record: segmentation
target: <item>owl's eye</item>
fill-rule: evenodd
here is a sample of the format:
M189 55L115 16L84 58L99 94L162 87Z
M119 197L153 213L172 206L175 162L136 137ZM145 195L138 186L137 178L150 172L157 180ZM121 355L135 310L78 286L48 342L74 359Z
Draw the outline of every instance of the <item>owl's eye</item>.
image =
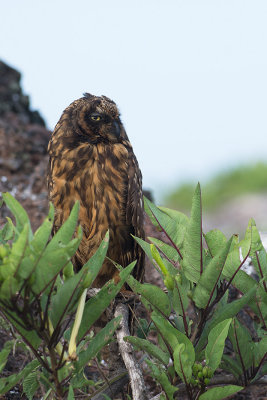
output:
M101 120L101 116L97 114L93 114L90 116L91 120L96 121L100 121Z

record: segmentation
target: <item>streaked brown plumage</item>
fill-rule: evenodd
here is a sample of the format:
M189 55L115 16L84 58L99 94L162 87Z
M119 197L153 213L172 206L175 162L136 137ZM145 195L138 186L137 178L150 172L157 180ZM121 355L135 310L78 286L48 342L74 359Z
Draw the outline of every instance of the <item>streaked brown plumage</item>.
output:
M143 221L142 178L138 164L131 145L120 119L119 112L114 102L104 96L98 97L86 93L83 97L73 102L64 111L52 134L48 149L50 157L48 171L48 182L49 196L55 207L56 212L54 227L55 233L69 215L70 211L76 200L80 200L80 208L79 221L83 229L83 239L73 260L73 264L77 270L92 256L100 244L107 230L110 229L110 242L107 256L124 267L134 260L138 260L134 272L134 276L141 281L143 274L143 253L130 234L144 238ZM112 263L107 259L94 283L94 287L100 287L108 280L117 276L118 272Z

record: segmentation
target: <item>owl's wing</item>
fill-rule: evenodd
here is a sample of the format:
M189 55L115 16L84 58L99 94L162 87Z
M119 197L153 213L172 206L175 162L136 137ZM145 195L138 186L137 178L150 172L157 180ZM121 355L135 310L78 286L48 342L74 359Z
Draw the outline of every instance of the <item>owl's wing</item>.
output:
M132 226L133 235L138 237L144 239L145 236L144 231L144 208L143 204L142 183L142 176L141 172L139 168L138 162L132 150L129 151L128 168L128 189L127 193L126 214L126 224ZM142 281L144 273L144 255L143 251L136 241L134 239L133 243L132 256L132 261L137 259L137 263L134 269L134 275L137 280Z

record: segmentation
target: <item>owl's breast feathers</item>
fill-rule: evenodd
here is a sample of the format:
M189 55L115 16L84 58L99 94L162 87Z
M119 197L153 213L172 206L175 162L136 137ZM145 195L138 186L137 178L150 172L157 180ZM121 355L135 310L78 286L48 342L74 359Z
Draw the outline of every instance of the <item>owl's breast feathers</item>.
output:
M141 173L130 144L126 139L119 143L102 143L93 144L82 140L77 145L77 137L60 135L60 128L56 128L48 148L50 159L48 174L48 183L50 198L54 205L56 212L54 230L56 232L67 218L76 200L80 202L79 222L83 229L83 239L73 260L74 265L78 270L92 256L100 244L107 230L110 230L110 242L107 256L124 267L137 258L137 263L134 274L137 279L142 279L143 269L143 254L131 235L144 237L143 226L143 211ZM111 262L106 260L94 284L98 287L103 285L108 280L117 276L118 272Z

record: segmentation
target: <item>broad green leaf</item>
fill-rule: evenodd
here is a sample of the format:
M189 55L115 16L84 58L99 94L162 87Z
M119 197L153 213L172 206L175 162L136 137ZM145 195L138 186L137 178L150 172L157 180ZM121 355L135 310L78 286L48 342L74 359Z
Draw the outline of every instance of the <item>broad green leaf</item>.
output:
M174 350L173 356L174 360L174 366L177 373L184 382L189 382L192 376L192 367L195 361L195 354L192 353L185 344L186 343L181 343L176 346Z
M69 388L67 400L75 400L74 393L72 386L71 384L69 387Z
M25 210L15 198L9 193L2 193L2 196L7 206L15 217L16 221L16 229L18 233L21 233L25 225L29 226L28 227L28 229L29 241L32 237L32 232L30 224L29 218L26 211ZM17 233L16 236L18 235Z
M53 237L52 239L47 246L44 253L44 257L48 253L57 249L62 245L67 245L70 241L72 238L76 228L78 219L79 211L79 203L77 200L76 202L72 209L69 217L64 223Z
M213 295L220 278L232 241L232 237L226 244L220 252L213 258L205 269L198 282L194 292L193 299L195 303L198 308L204 308L210 304Z
M160 231L164 232L172 244L177 250L179 254L178 249L183 240L185 228L184 223L179 223L171 217L165 212L161 210L151 202L148 199L144 198L144 204L146 213L148 214L152 222L158 229Z
M4 346L1 351L0 354L0 373L3 370L6 364L8 357L9 354L14 344L14 340L5 342Z
M173 352L178 344L184 343L186 350L188 353L189 360L195 359L195 351L193 345L186 335L179 331L171 325L169 321L168 321L156 312L152 312L151 318L159 332L161 333L161 335L171 348Z
M34 360L28 364L26 366L23 370L18 373L9 376L5 378L1 378L0 381L0 394L3 395L6 393L19 382L26 377L34 370L40 365L38 360L34 359L36 360Z
M131 343L133 345L149 354L151 356L157 359L162 363L167 366L169 362L169 354L168 354L163 351L157 346L154 345L150 342L148 340L130 336L126 336L128 337L124 337L124 340Z
M24 325L22 320L17 316L15 312L11 311L10 311L6 314L4 309L2 309L2 313L3 312L5 316L15 328L17 332L21 335L25 343L28 345L30 344L34 349L38 349L39 346L41 342L41 340L38 336L36 332L37 331L31 330L30 331L28 326L25 330L22 326Z
M17 280L17 279L12 276L8 276L2 284L0 288L0 298L9 300L9 302L12 298L19 290L21 286L21 285Z
M76 371L78 371L86 365L89 361L95 357L98 353L112 338L114 333L118 327L121 319L121 315L111 321L98 333L96 335L89 344L86 350L79 353L79 357L78 361L74 363Z
M207 390L204 394L200 395L199 400L221 400L226 398L238 392L243 389L243 387L234 385L226 385L228 386L218 387L212 388Z
M262 360L264 356L267 352L267 335L263 337L260 342L256 343L254 343L254 350L255 366L257 367Z
M177 262L180 258L175 248L171 246L156 238L150 237L148 237L149 241L155 245L167 258L174 261L175 262Z
M38 377L38 373L39 372L35 371L26 376L23 380L23 390L29 400L32 400L33 397L39 387Z
M133 237L140 246L144 251L148 257L151 262L153 261L153 258L151 252L150 244L147 242L137 237L132 235Z
M25 225L22 231L13 245L8 256L8 261L4 264L0 265L0 277L1 279L5 279L14 275L17 271L25 252L28 240L28 232L29 228L28 225Z
M174 241L178 247L182 246L186 229L189 222L189 218L183 213L179 211L160 206L159 205L159 210L163 211L163 212L171 217L175 223L175 230L173 236Z
M242 325L239 322L236 318L234 318L229 331L229 338L232 344L235 351L236 357L241 367L242 363L246 369L250 368L252 365L254 357L254 344L250 335L249 331Z
M231 357L224 354L223 353L221 368L226 371L231 373L237 378L241 376L243 372L237 361Z
M232 318L247 304L249 304L251 300L255 295L256 289L255 285L249 292L245 294L239 299L220 307L218 311L216 310L212 318L206 325L201 336L199 341L197 345L197 351L201 350L205 344L209 333L217 324L227 319Z
M12 239L14 234L14 226L12 220L8 217L6 217L7 221L7 222L4 226L0 231L0 243L4 243L7 241Z
M135 293L141 294L141 300L145 305L147 307L151 306L152 309L162 312L164 315L169 316L171 311L170 301L167 296L162 289L157 286L150 284L142 284L136 280L131 276L127 280L128 284Z
M152 376L154 377L156 381L160 384L168 399L169 400L173 400L174 398L174 393L178 391L178 388L174 387L170 382L166 373L164 369L147 359L146 362L149 367L150 367Z
M80 242L82 238L82 233L81 229L78 229L78 233L76 238L70 241L67 245L59 247L48 252L47 250L49 246L48 245L36 267L35 272L35 280L32 289L34 293L38 294L45 290L47 287L57 275L64 267L69 262L71 258L75 253L79 246Z
M217 369L221 361L225 344L225 342L232 319L227 319L217 324L210 332L208 336L208 343L205 350L205 356L207 365L211 368L213 372Z
M190 300L187 294L190 287L189 288L189 283L187 279L183 275L183 273L181 273L182 284L177 283L177 280L175 283L174 289L172 293L172 301L174 310L177 314L182 315L185 313L189 304Z
M50 315L54 328L63 315L69 311L77 301L83 289L90 286L95 279L103 264L107 252L109 235L107 233L96 252L94 254L87 262L79 272L70 278L61 285L53 298L52 298ZM83 285L86 283L86 286Z
M206 234L204 234L204 237L207 244L207 246L212 257L216 256L224 247L227 241L226 237L225 236L220 230L216 229L210 231Z
M266 287L267 275L267 254L264 248L263 250L259 251L258 255L257 262L259 273L260 279L264 277L265 279L265 285Z
M235 281L238 281L237 277L236 272L241 266L242 265L242 261L240 258L240 250L241 246L242 248L247 250L247 252L244 258L248 256L249 250L251 244L251 240L243 240L241 244L238 239L238 235L233 235L232 245L231 245L228 256L225 263L222 274L227 280L231 280L233 285ZM233 281L232 279L234 275L236 275L234 279ZM238 275L240 271L241 270L239 270Z
M258 264L256 258L256 252L260 252L260 251L264 250L263 244L262 244L261 240L260 235L256 226L254 219L250 219L245 235L245 240L251 240L250 257L252 258L252 262L260 277L260 272L258 268ZM245 257L244 252L243 254ZM242 250L243 251L243 247Z
M182 263L182 267L187 278L195 283L199 281L200 276L203 271L203 254L202 231L202 217L201 194L200 185L198 184L195 191L193 198L192 203L191 215L189 221L185 234L183 252L184 255Z
M121 271L119 275L121 280L116 285L113 280L109 281L97 294L86 302L80 327L77 339L79 342L89 330L96 320L100 317L104 310L108 307L110 303L120 291L126 280L132 271L137 261L134 261Z
M45 219L42 224L36 231L30 244L34 253L36 256L40 256L44 250L47 243L49 239L53 225L54 217L54 208L51 202L50 204L48 216Z

